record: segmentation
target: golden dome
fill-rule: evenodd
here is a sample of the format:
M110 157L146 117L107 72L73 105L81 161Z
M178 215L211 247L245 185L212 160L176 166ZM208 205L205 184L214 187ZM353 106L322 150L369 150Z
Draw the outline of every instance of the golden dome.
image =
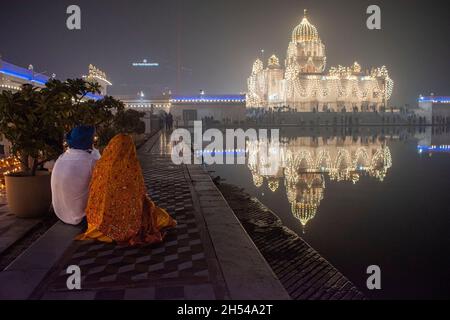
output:
M300 24L294 28L292 35L292 42L316 41L320 40L319 39L318 32L315 26L310 23L307 18L307 13L305 8L304 12L304 16Z

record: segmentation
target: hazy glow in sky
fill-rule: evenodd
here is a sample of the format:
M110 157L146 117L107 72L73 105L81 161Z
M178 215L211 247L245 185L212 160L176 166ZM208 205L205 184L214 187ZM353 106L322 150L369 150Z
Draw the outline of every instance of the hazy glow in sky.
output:
M246 90L246 83L253 61L263 53L266 60L274 52L283 63L292 30L301 20L304 8L308 9L309 20L316 26L327 51L328 66L352 64L356 59L363 68L386 65L396 84L391 102L396 105L413 104L420 94L450 95L450 81L447 73L450 68L450 53L448 19L444 1L403 0L377 1L382 11L382 30L368 30L366 26L366 9L373 1L359 0L323 0L309 1L287 0L211 0L135 0L131 1L77 0L82 12L82 27L80 31L69 31L66 27L66 8L73 2L64 0L27 1L26 7L22 2L10 1L3 3L0 12L0 53L5 60L21 66L32 64L38 72L56 73L59 78L76 77L86 73L90 62L105 71L114 84L110 92L114 94L132 94L142 91L148 96L158 94L163 89L175 89L178 46L181 59L182 72L180 93L191 94L203 89L208 93L237 93ZM151 67L133 67L132 63L144 60L158 64ZM180 32L178 37L177 20Z

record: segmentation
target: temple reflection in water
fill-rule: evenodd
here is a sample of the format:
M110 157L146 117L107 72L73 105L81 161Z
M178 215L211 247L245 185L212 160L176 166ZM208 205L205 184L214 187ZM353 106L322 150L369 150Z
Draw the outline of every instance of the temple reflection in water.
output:
M259 188L265 183L272 192L276 191L284 184L288 201L289 201L292 213L300 222L303 227L314 217L323 198L326 186L325 179L326 174L333 181L350 181L356 184L362 175L367 175L382 182L392 164L391 153L383 138L361 137L343 136L345 137L298 137L291 139L286 138L278 142L264 140L252 141L247 141L248 167L252 174L254 185Z

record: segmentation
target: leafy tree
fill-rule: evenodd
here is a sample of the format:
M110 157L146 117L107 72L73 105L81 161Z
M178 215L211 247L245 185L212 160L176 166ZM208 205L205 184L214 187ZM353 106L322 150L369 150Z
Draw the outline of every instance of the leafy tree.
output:
M141 119L144 115L144 113L131 109L123 110L125 109L120 109L115 113L113 118L111 122L106 125L104 125L97 129L98 139L99 137L98 143L100 147L105 146L109 141L114 136L119 133L138 134L143 134L145 131L145 123Z
M124 133L130 133L143 134L145 131L145 123L141 119L146 113L130 109L123 111L119 111L115 116L114 122L114 126L117 131Z
M124 110L124 104L120 101L108 96L98 99L96 95L100 94L100 88L98 84L81 79L67 80L68 81L50 80L42 90L26 83L19 92L3 91L0 95L0 131L12 144L12 153L19 158L22 164L22 171L27 174L35 175L37 168L45 162L56 158L63 150L64 133L78 125L94 125L99 132L113 124L115 118L114 114L121 114Z
M30 85L24 85L19 92L3 91L0 96L0 131L12 144L12 153L18 157L22 164L22 171L34 175L39 165L55 157L62 152L62 145L64 134L64 128L60 125L62 121L62 107L59 100L61 96L45 94L40 90Z
M122 102L110 96L106 96L101 99L96 99L100 93L100 87L98 83L92 82L88 82L82 79L69 79L64 82L57 80L53 80L47 83L47 89L55 94L61 94L62 98L61 103L65 106L63 107L64 117L64 124L67 131L79 125L91 125L97 128L102 126L111 124L114 118L114 113L123 111L125 107Z

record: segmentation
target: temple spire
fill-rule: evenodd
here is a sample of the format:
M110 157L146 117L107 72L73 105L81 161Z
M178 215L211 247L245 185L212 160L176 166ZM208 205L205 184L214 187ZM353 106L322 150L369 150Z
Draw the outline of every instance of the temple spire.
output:
M307 9L304 9L304 18L307 18Z

